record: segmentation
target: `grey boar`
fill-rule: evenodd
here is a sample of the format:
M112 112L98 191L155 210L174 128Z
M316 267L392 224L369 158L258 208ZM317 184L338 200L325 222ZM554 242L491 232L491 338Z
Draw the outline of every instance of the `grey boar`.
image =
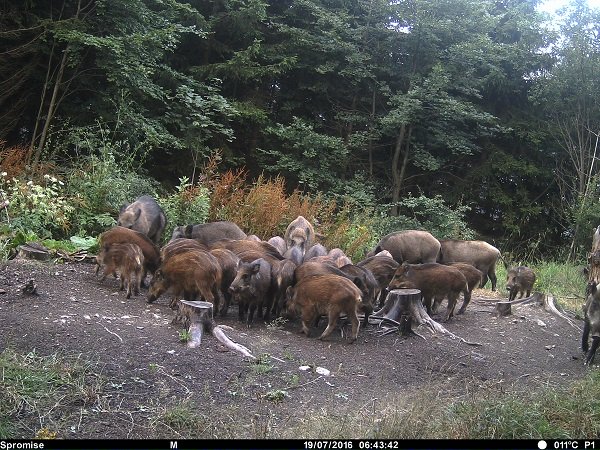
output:
M163 262L151 281L147 299L147 303L152 303L170 288L175 299L182 296L185 300L202 300L213 303L215 311L218 311L220 302L221 270L217 259L209 253L202 250L191 249L186 252L178 254L169 258Z
M272 309L273 316L277 317L285 310L287 297L286 294L287 288L295 284L295 270L297 266L296 263L288 259L277 261L272 265L272 282L274 290L274 297Z
M597 283L594 281L588 284L587 293L588 293L586 303L583 308L584 314L584 326L582 336L582 349L586 354L584 364L589 365L593 364L596 351L600 343L600 292L597 288ZM592 344L590 349L588 340L590 332L592 333Z
M262 242L262 240L257 235L251 234L253 235L249 235L244 239L257 242Z
M384 256L379 256L375 255L357 263L358 267L363 267L371 271L378 283L378 302L379 306L382 306L384 302L386 293L386 289L393 277L395 272L399 265L395 260L390 257Z
M441 245L438 262L444 264L449 264L457 262L461 262L469 264L480 270L484 276L481 287L485 286L489 277L491 281L493 291L496 291L497 279L495 269L497 261L500 256L500 251L495 247L484 241L445 240L440 240Z
M109 273L114 273L118 270L120 273L120 291L127 287L127 293L126 298L130 298L132 293L139 294L142 280L144 260L143 252L138 245L128 243L112 244L105 253L103 260L106 266L101 280L104 280Z
M469 264L463 263L453 263L449 265L461 271L467 280L468 291L464 293L463 304L456 314L463 314L471 300L473 290L481 285L483 275L481 271ZM435 313L439 304L444 299L440 298L434 299L433 312Z
M521 266L509 269L507 273L506 288L509 292L509 302L515 299L519 292L521 299L526 292L526 297L529 297L536 279L536 276L533 270L525 266Z
M431 263L436 262L440 248L440 243L436 238L426 231L414 230L406 230L388 234L382 238L374 250L374 254L386 250L391 254L394 260L401 264L405 262L413 264L418 263Z
M468 285L465 277L458 269L436 263L413 264L403 263L396 271L388 287L389 290L395 289L410 288L419 289L422 295L423 303L427 310L428 314L432 314L432 300L435 298L448 298L448 305L443 321L448 321L453 315L457 299L460 294L468 291Z
M210 252L217 260L221 268L221 285L220 287L224 300L223 304L219 312L222 317L226 316L231 300L231 292L229 291L229 287L235 278L237 273L237 269L240 259L234 253L229 250L220 248L210 250Z
M283 255L285 259L293 261L296 264L294 265L298 265L302 264L303 260L303 256L302 252L300 248L294 246L287 250Z
M145 234L126 228L120 226L116 226L101 234L99 238L99 247L100 249L97 261L96 273L98 273L105 252L114 244L127 243L132 243L139 246L144 256L144 272L142 279L143 281L148 271L153 275L160 265L160 253L156 246Z
M275 248L276 248L281 255L284 255L287 250L287 247L283 238L279 236L275 236L270 238L267 242Z
M263 306L266 307L264 317L267 323L270 319L270 310L272 306L273 289L272 285L271 266L265 259L261 258L248 263L239 260L236 276L229 288L233 295L238 302L238 314L239 320L243 322L246 315L246 325L250 327L253 321L255 312L258 308L258 319L263 318Z
M331 274L328 275L312 276L299 281L294 287L289 287L287 294L289 310L300 314L302 322L302 331L309 337L311 327L316 323L321 315L326 315L328 319L328 325L318 339L324 339L331 334L341 313L345 313L352 324L352 329L350 342L354 342L357 338L360 324L356 313L361 304L361 292L353 283L346 278Z
M117 225L143 233L158 246L166 225L166 217L163 210L153 198L147 195L143 195L130 204L122 207L119 214Z
M304 254L303 262L304 261L305 262L315 257L323 256L327 256L328 255L328 251L327 250L323 245L319 244L315 244L309 248Z
M218 221L209 223L181 226L179 226L174 229L171 239L184 238L195 239L207 246L209 246L215 242L224 239L230 239L235 240L246 239L247 235L235 223L228 221Z
M302 250L303 254L313 245L315 238L315 234L314 229L310 222L302 216L299 216L289 224L284 235L285 244L288 249L293 246L297 246Z
M351 259L344 253L344 251L339 248L333 248L335 249L331 249L328 253L328 256L335 262L336 266L341 267L348 264L353 264Z

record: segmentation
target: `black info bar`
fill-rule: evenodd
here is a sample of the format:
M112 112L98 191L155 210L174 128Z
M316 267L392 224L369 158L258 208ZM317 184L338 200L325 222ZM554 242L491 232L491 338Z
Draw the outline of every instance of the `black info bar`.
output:
M0 450L65 450L70 449L93 450L124 450L133 449L156 450L212 450L272 449L307 450L370 450L423 449L434 450L439 449L460 450L465 449L500 450L600 450L600 440L480 440L433 440L429 439L415 440L371 439L299 439L277 440L244 440L218 439L204 440L196 439L114 440L109 439L99 440L18 440L2 439L0 443Z

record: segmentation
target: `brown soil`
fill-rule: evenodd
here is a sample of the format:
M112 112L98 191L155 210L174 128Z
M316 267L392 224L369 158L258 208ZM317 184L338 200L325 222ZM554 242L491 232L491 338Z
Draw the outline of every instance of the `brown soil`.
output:
M259 324L249 329L237 321L237 309L233 307L226 318L217 321L233 328L226 332L233 340L247 346L265 364L256 364L222 347L213 336L207 334L199 348L189 349L179 338L180 327L171 325L173 315L164 296L149 306L142 295L128 300L113 278L100 283L93 273L94 266L84 263L54 264L15 259L0 268L0 352L8 347L20 353L34 351L39 355L78 355L92 362L103 379L103 389L90 404L69 406L71 411L63 410L64 422L57 413L32 418L28 438L45 425L63 438L113 438L182 437L175 430L158 419L184 401L206 419L206 426L197 428L192 437L279 437L305 417L339 413L367 406L375 410L391 399L422 389L453 386L455 397L493 383L507 390L530 390L545 385L565 384L585 374L579 347L580 331L534 304L513 307L513 316L496 319L492 313L498 295L485 290L478 290L466 313L444 324L449 331L480 346L470 346L460 341L422 331L423 338L415 336L406 338L396 334L379 337L375 326L360 330L358 342L348 345L337 331L326 341L316 340L317 329L309 339L301 334L299 323L289 322L279 326ZM21 289L30 278L35 280L39 296L26 296ZM317 367L328 369L332 375L324 376L316 372ZM304 364L312 367L305 371L298 369Z

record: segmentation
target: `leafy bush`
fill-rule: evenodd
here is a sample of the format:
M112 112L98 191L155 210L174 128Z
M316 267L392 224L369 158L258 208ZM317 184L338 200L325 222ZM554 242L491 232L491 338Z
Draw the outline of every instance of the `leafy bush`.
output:
M66 196L64 183L53 176L44 175L42 184L38 184L30 180L26 182L17 178L7 179L7 172L1 172L0 177L0 201L4 206L4 213L1 220L6 222L7 226L14 231L19 230L33 233L41 237L64 236L71 227L70 218L75 209Z
M210 202L208 190L203 186L191 184L187 177L182 177L180 183L174 193L158 199L158 202L163 209L167 218L167 225L163 236L167 239L171 236L174 228L179 225L202 223L206 222L209 214Z

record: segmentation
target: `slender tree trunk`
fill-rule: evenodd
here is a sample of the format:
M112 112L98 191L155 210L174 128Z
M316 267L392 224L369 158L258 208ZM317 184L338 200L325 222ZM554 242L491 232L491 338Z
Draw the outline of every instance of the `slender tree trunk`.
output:
M392 201L393 205L390 212L391 216L398 216L399 212L399 208L397 204L400 200L400 196L405 176L409 158L410 144L410 137L412 129L411 125L402 124L397 138L392 161ZM403 148L404 148L404 152L401 165L399 163Z

